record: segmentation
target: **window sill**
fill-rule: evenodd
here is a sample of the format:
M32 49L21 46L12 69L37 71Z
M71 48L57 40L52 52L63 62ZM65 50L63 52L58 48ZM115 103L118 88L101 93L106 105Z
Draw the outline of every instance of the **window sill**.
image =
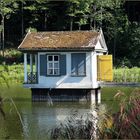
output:
M46 75L46 77L60 77L62 75Z
M86 75L71 75L71 77L86 77Z

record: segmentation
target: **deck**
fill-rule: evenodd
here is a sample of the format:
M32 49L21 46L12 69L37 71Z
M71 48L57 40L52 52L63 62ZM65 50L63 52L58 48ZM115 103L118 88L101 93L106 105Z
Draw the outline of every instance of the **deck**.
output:
M100 85L100 87L118 87L116 86L125 87L140 87L140 83L130 82L101 82Z

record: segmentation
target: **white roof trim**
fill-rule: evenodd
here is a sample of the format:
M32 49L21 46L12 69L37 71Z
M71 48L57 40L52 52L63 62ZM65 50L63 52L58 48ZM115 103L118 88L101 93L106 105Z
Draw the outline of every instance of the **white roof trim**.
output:
M102 29L100 29L100 35L99 40L101 45L103 49L107 51L108 50L107 47L104 36Z
M19 46L18 49L20 49L20 47L23 43L27 37L29 33L30 34L32 33L28 31L26 35Z

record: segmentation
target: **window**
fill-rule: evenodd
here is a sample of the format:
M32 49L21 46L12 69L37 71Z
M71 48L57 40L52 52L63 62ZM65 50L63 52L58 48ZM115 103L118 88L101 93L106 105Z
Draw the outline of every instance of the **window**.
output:
M47 55L47 75L59 75L60 73L59 59L59 55Z
M71 72L72 76L85 76L86 74L86 54L84 53L72 53L71 56Z

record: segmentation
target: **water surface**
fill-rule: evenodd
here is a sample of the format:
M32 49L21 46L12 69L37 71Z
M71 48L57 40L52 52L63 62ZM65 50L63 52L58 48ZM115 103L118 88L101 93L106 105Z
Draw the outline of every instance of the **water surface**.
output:
M87 113L91 111L93 111L93 106L88 103L69 102L53 103L53 105L51 105L46 102L31 102L31 94L30 90L24 89L21 85L17 85L9 88L7 88L1 87L0 91L0 95L4 98L3 108L6 115L5 121L1 114L0 117L0 139L32 139L36 140L41 139L48 139L48 135L51 129L55 127L61 122L62 122L69 116L75 112L78 112L79 116ZM118 89L123 91L124 92L129 93L134 89L132 88L128 88L124 87L126 88L103 88L102 91L102 107L112 111L113 112L117 111L118 107L117 103L119 103L113 100L113 96L117 93ZM13 99L14 103L11 102L11 98ZM14 105L14 104L16 105L17 109L17 111ZM18 118L21 117L21 120Z

